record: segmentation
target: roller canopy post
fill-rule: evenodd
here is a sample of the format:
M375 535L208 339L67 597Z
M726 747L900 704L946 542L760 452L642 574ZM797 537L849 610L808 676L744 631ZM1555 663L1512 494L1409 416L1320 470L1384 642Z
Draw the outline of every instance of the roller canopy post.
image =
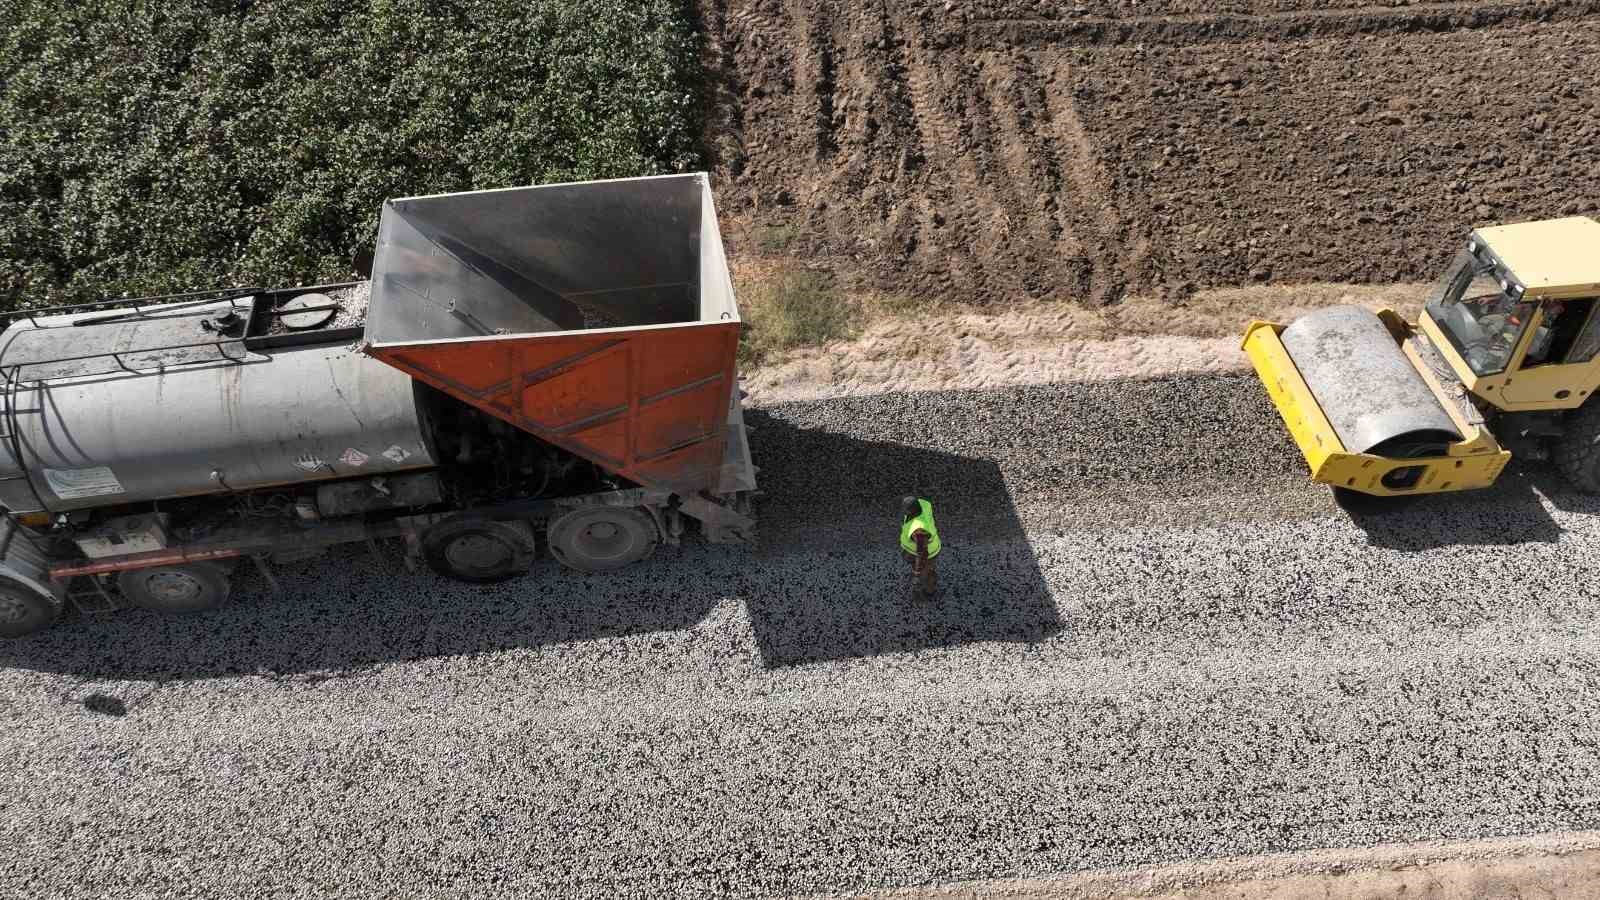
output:
M366 330L367 353L465 402L641 484L688 494L722 486L730 429L737 427L735 364L740 323L707 178L697 174L500 190L391 200L383 207Z

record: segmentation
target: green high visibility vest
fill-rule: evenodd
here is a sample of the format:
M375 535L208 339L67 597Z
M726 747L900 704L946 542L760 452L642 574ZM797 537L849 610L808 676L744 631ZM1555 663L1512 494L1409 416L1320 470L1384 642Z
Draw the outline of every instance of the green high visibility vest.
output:
M900 540L902 548L913 555L917 554L917 546L913 536L916 530L925 530L928 535L927 553L929 558L936 556L942 547L935 524L931 501L919 498L920 514L905 521L902 526Z

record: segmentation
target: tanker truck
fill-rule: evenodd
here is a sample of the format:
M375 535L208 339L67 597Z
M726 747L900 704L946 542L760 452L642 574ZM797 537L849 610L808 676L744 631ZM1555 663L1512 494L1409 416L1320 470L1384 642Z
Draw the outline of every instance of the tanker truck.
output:
M70 606L86 614L131 606L173 612L204 610L225 602L237 566L252 566L276 589L275 567L343 545L399 540L408 564L421 560L442 575L473 582L499 581L526 573L542 550L567 567L596 573L638 562L694 524L712 542L753 541L755 474L744 429L735 365L740 322L707 177L695 174L410 197L384 203L368 281L289 288L240 288L13 312L0 338L0 636L15 637L47 628Z

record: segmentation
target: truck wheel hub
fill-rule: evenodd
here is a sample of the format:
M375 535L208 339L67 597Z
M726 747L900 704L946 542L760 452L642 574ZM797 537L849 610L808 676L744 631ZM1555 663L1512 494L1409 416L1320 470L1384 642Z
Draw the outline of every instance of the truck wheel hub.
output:
M464 536L450 543L446 550L446 556L451 565L459 569L481 571L492 570L507 563L511 557L509 549L502 543L488 536L474 534Z
M193 577L181 572L160 572L150 576L146 582L149 592L153 597L166 602L179 603L192 600L199 596L204 589L203 585Z
M0 622L14 623L23 621L29 615L29 607L22 601L12 596L0 596Z
M593 522L579 532L580 549L591 558L607 559L615 557L627 550L631 543L627 532L615 522Z

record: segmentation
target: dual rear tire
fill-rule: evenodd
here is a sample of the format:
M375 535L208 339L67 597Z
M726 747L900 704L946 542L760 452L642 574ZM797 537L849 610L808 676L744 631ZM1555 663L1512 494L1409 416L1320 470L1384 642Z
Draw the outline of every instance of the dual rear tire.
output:
M527 522L464 517L440 522L429 529L422 537L422 553L429 566L441 575L474 583L495 583L526 574L536 558L537 548L532 528ZM565 512L550 523L547 536L550 553L563 565L580 571L599 572L615 570L649 557L659 543L659 531L652 517L643 510L628 507L586 506Z

